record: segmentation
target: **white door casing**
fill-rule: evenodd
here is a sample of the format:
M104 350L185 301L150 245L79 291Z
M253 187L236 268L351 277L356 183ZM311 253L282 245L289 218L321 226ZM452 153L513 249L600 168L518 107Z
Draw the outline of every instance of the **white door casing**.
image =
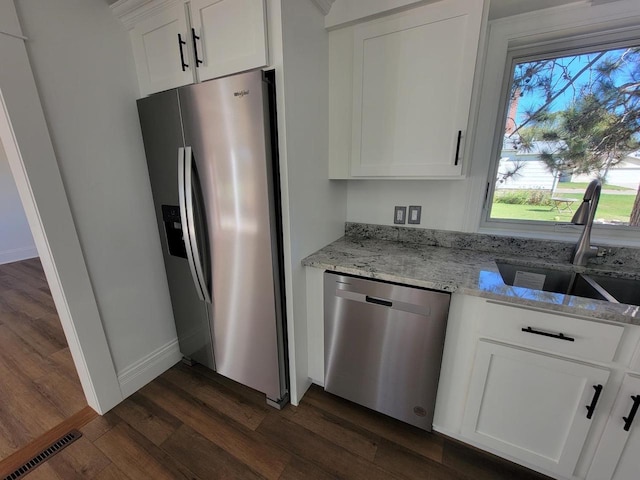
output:
M3 29L9 28L14 37L0 34L0 62L12 68L0 68L0 138L15 180L61 322L88 404L99 413L105 413L123 399L84 259L67 199L26 50L13 0L0 0L0 17Z

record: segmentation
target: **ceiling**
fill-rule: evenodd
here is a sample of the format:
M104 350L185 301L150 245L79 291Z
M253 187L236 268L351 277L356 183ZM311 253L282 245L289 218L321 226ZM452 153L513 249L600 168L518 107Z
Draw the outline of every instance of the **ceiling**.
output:
M496 19L543 9L577 2L579 0L491 0L490 2L489 19Z
M577 0L491 0L489 18L491 19L495 19L542 9L576 2ZM105 0L108 4L112 4L119 0ZM614 1L616 0L594 0L599 2Z

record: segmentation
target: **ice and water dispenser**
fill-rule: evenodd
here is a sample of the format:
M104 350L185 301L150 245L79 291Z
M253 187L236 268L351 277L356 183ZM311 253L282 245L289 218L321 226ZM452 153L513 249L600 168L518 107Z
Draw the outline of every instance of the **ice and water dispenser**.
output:
M162 205L162 216L169 254L175 256L183 258L187 258L187 253L183 237L183 233L179 206Z

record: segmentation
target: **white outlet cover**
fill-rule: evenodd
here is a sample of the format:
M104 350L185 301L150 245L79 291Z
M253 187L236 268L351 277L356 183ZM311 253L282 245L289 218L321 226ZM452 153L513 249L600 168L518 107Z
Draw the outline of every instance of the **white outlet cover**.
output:
M421 220L421 206L409 206L408 213L409 211L409 215L408 222L410 224L420 224Z
M406 217L407 207L401 206L396 206L394 210L394 224L405 224L406 222Z

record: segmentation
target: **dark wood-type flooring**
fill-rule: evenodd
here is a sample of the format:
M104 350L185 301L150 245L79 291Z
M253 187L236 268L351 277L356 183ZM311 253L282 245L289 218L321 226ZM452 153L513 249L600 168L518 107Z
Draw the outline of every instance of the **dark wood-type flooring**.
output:
M199 366L189 367L179 364L100 418L87 407L39 261L28 261L0 266L0 445L1 468L17 459L25 459L67 428L80 427L83 437L27 475L28 480L111 479L266 479L298 480L330 479L523 480L540 480L546 477L434 434L427 433L324 392L321 388L313 386L298 407L288 406L281 411L267 407L264 396Z
M36 258L0 266L0 459L4 459L82 409L87 405L50 292L40 261Z
M102 417L98 417L81 428L83 437L28 475L28 480L83 479L107 480L112 479L270 479L293 480L355 479L500 480L540 480L546 477L459 444L438 435L429 434L326 393L319 387L313 386L298 407L289 406L279 411L266 406L264 396L199 366L190 367L178 364Z

